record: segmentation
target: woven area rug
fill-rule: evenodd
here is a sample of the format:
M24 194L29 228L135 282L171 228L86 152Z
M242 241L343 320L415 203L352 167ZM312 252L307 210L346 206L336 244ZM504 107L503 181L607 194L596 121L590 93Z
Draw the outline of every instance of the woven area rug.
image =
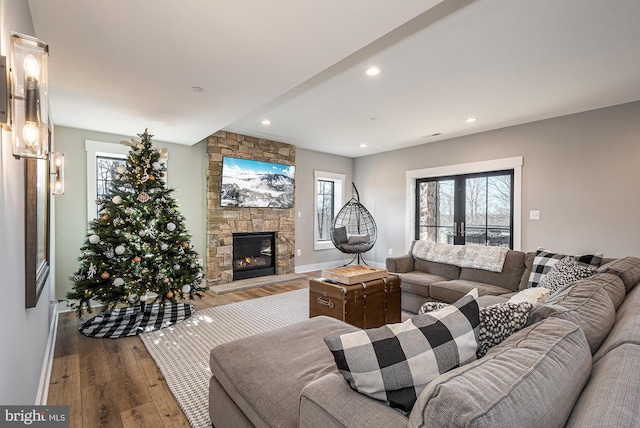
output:
M209 367L209 354L211 349L217 345L254 334L267 331L307 319L309 314L308 297L308 288L196 311L190 318L172 326L156 331L139 335L146 347L158 366L175 398L193 427L211 428L211 424L208 413L208 386L211 373Z

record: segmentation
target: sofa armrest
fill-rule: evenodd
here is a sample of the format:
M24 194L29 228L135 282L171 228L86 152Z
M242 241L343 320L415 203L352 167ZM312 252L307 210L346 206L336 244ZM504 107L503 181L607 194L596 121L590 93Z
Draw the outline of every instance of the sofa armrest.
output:
M321 426L325 428L344 427L406 427L409 419L381 402L368 397L351 389L343 377L336 373L332 373L324 376L309 384L302 390L300 398L300 428L312 428Z
M400 273L406 273L414 270L414 260L413 256L407 254L402 256L390 257L386 259L386 268L389 272Z

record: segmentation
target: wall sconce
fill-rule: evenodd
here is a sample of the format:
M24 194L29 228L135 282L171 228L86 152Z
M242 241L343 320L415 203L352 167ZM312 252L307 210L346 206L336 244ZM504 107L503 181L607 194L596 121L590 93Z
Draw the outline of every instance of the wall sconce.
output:
M56 152L51 154L50 160L51 164L50 169L52 178L51 183L51 190L54 195L60 195L64 194L64 154Z
M0 66L5 63L5 70L0 79L7 79L0 86L7 91L0 102L0 119L2 119L4 128L12 131L13 149L13 156L17 158L28 158L47 159L49 143L48 122L48 77L47 68L48 48L47 44L33 37L15 33L11 33L11 64L10 69L6 71L6 58L0 59ZM9 97L12 101L9 108Z

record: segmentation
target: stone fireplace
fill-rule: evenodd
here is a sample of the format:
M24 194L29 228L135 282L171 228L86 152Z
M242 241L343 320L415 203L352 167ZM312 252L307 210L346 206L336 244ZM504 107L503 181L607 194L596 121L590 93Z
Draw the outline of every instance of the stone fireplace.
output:
M272 250L273 273L277 275L295 272L295 222L294 209L220 207L221 196L222 162L224 156L295 165L295 146L238 134L219 131L208 138L207 152L208 158L207 181L207 281L210 286L229 282L240 279L234 272L235 258L234 235L262 233L268 232L273 234L274 241ZM256 257L255 264L264 262Z

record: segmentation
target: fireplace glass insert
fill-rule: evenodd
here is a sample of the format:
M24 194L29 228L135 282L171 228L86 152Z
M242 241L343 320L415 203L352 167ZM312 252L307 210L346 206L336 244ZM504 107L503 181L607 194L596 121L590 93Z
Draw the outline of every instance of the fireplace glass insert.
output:
M275 275L275 233L271 232L255 232L253 233L237 233L233 234L233 280L237 280L270 275Z

